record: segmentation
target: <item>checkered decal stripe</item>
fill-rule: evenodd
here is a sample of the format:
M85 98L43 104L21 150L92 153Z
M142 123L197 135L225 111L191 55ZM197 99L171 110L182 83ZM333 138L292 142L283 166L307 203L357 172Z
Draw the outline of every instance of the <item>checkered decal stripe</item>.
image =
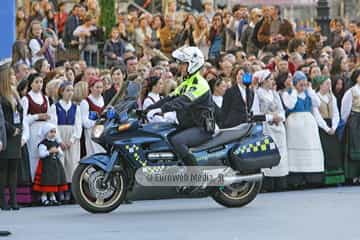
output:
M239 154L244 155L250 155L257 154L261 155L265 153L271 153L275 151L276 151L276 145L273 140L269 137L264 137L266 138L259 139L255 139L252 141L246 143L242 143L234 152L234 154L239 155Z

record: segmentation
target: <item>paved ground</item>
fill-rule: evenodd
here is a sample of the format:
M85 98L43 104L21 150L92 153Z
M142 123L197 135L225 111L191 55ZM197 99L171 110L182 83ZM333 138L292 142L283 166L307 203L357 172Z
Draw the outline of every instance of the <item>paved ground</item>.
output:
M360 222L360 187L347 187L316 190L266 194L261 194L252 204L240 209L227 209L218 205L209 198L199 199L183 199L148 201L138 201L131 205L123 205L115 212L105 215L92 215L85 212L77 206L67 206L43 208L25 208L18 212L0 212L0 228L12 230L13 235L7 239L14 239L25 240L29 239L44 240L64 239L89 240L134 239L139 240L184 239L255 240L298 240L340 240L360 240L359 226Z

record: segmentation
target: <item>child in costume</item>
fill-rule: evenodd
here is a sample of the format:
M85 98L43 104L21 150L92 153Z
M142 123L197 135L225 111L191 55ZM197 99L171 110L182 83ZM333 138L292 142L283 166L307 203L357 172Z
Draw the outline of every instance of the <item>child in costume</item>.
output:
M64 192L68 190L68 186L66 181L65 172L62 164L60 159L63 153L57 140L57 126L53 124L49 123L44 123L40 131L40 134L43 139L38 146L38 150L40 159L37 168L34 183L33 190L42 193L41 198L41 204L45 206L54 205L58 205L61 203L57 201L55 194L59 192Z

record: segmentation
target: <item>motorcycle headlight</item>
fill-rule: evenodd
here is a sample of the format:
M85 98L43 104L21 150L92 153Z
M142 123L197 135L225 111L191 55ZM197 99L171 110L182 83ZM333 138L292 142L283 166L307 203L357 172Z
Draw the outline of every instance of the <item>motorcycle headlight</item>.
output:
M103 134L104 130L104 125L95 125L92 131L92 135L94 138L98 138Z

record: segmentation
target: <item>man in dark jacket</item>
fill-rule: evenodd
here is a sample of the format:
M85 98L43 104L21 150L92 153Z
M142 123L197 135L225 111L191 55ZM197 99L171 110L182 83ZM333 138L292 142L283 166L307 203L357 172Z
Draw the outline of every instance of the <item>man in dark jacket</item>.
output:
M123 56L125 52L125 44L121 38L120 40L120 34L118 28L114 27L113 29L112 27L111 39L107 40L104 46L104 56L106 57L107 67L111 67L117 65L123 64Z
M248 87L244 84L243 79L244 75L249 73L249 69L245 67L239 66L234 69L233 74L233 79L237 82L233 82L233 86L226 91L223 98L223 103L221 111L222 119L222 124L221 128L231 128L239 125L248 121L249 113L253 113L255 115L260 115L259 104L259 99L255 92L252 88Z
M83 6L77 4L73 7L71 15L68 18L66 22L64 27L63 38L64 43L66 47L68 47L72 45L74 45L70 43L76 40L73 34L73 33L75 30L80 24L80 19L79 12L82 7L83 9Z
M333 49L337 48L342 47L343 42L346 40L349 40L354 46L354 39L353 35L349 31L345 29L345 23L343 19L339 18L337 19L336 20L335 31L332 32L330 36L330 44Z
M288 42L295 37L295 32L294 34L293 28L290 22L280 17L281 11L279 6L272 6L263 11L264 18L259 29L257 33L257 39L264 47L263 51L275 53L280 50L287 50L288 46ZM270 16L267 16L268 11Z

